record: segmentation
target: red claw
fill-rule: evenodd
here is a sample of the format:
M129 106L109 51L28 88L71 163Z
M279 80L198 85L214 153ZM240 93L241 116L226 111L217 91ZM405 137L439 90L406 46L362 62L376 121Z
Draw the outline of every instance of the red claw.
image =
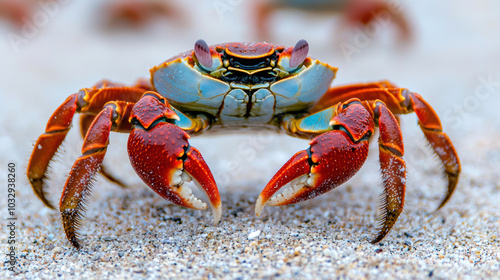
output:
M275 175L260 194L256 204L256 215L259 217L265 205L277 206L290 204L300 202L317 196L329 191L348 180L359 170L366 160L368 152L368 141L363 140L355 143L344 131L334 130L314 138L310 143L310 149L301 151L294 155ZM275 195L282 187L291 182L290 187L284 190L279 194Z
M139 116L141 124L137 124L129 136L128 149L131 164L138 175L147 185L162 197L178 205L194 209L206 209L208 205L194 196L187 183L194 179L194 183L208 196L214 217L214 224L219 222L221 217L221 203L219 193L212 173L198 150L188 144L189 135L176 125L158 119L160 122L144 122L148 119L140 108L138 113L133 113L132 117ZM143 97L144 103L159 102L156 98L152 97ZM147 124L146 129L142 124ZM164 110L168 113L169 109Z

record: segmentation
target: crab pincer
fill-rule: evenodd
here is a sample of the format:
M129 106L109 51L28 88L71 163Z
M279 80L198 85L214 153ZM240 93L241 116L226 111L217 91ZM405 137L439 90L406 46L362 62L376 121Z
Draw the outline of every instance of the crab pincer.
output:
M164 198L178 205L194 209L202 210L207 208L207 204L195 197L187 184L192 180L207 195L213 214L214 224L219 223L221 216L221 203L219 193L212 173L198 150L188 144L189 135L173 123L179 118L165 99L156 93L149 92L138 102L131 113L130 120L134 127L129 137L128 146L129 158L134 169L139 176L151 189Z
M406 167L402 156L404 152L400 130L395 118L382 102L364 102L354 99L338 105L335 114L330 122L331 130L316 137L309 142L310 146L307 150L299 151L276 173L261 193L257 201L255 211L259 217L265 205L278 206L296 203L313 198L331 190L350 179L363 165L368 155L369 141L374 131L376 123L380 129L379 150L382 175L385 187L383 199L381 223L379 233L372 243L382 240L392 227L403 209L405 190ZM290 186L278 193L289 182Z
M351 106L346 110L349 114L341 113L334 117L330 125L339 123L338 119L347 118L351 122L351 126L335 125L338 129L327 132L316 137L309 142L310 147L306 150L300 151L293 156L274 176L259 196L256 207L256 214L259 215L265 205L278 206L300 202L320 195L343 183L353 176L361 167L365 161L368 153L368 141L373 129L373 123L368 112L364 110L355 110L355 106ZM278 195L274 195L283 187L291 182L290 186ZM352 123L357 120L358 124L353 127ZM357 116L353 113L359 113L363 114ZM359 104L355 104L362 108Z
M272 206L279 206L301 202L320 195L327 192L351 178L362 166L368 154L368 141L364 141L360 143L354 143L343 131L333 131L314 138L310 143L310 148L296 153L277 173L270 181L262 192L257 201L256 212L258 216L266 204ZM291 186L276 196L273 195L291 181ZM347 164L345 164L347 160L351 161Z

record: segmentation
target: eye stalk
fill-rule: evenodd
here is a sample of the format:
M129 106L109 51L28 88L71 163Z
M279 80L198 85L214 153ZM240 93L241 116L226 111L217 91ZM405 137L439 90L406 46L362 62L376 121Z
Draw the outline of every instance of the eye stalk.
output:
M309 49L309 46L306 40L302 39L301 38L296 44L291 54L289 64L290 68L294 69L304 62L304 61L307 57Z
M294 72L299 69L299 68L304 62L308 56L309 46L306 40L302 39L296 43L295 47L286 49L282 54L281 52L278 62L279 69L287 72L287 74Z
M200 40L197 40L194 46L194 50L196 58L197 58L199 63L202 67L206 69L210 69L211 68L213 63L211 54L210 49L208 45L203 39L198 39Z

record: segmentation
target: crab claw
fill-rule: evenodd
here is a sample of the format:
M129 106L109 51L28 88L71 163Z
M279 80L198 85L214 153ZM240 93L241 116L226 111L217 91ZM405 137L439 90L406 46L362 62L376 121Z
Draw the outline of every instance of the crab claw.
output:
M340 130L335 130L323 134L310 141L310 148L297 153L277 172L261 193L257 201L255 211L257 216L260 216L265 205L278 206L295 203L307 200L320 195L331 190L351 178L361 167L367 158L368 152L368 141L364 140L356 142L344 131ZM290 182L290 186L277 195L276 193L284 187Z
M194 196L187 182L193 181L207 195L213 214L214 224L219 223L221 216L221 203L219 193L212 173L198 150L188 144L189 135L177 126L168 122L172 119L159 118L148 126L144 126L145 115L144 111L133 114L131 118L142 117L142 119L135 120L136 124L129 137L128 144L128 151L131 164L138 175L151 189L164 198L178 205L194 209L202 210L207 208L207 204ZM151 103L156 102L155 98L147 96L145 101ZM170 113L168 108L165 113Z

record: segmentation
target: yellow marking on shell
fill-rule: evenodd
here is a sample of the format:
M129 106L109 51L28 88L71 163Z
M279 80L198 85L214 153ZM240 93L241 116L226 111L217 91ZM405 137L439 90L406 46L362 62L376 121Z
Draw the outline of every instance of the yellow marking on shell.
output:
M84 101L90 104L90 96L89 92L90 93L88 89L87 88L83 88L85 89L81 89L85 92L85 94L83 98Z
M320 64L328 68L332 71L334 75L333 79L337 78L336 77L336 75L338 68L339 67L334 67L328 64L315 59L314 60L315 62ZM314 63L313 61L311 64Z
M228 67L228 70L231 70L245 73L249 75L252 75L259 72L266 71L271 71L272 69L272 67L268 67L252 70L246 70L238 68L232 67Z
M402 94L403 91L407 89L399 89L399 91L397 95L396 96L396 97L400 104L406 100L406 99Z

